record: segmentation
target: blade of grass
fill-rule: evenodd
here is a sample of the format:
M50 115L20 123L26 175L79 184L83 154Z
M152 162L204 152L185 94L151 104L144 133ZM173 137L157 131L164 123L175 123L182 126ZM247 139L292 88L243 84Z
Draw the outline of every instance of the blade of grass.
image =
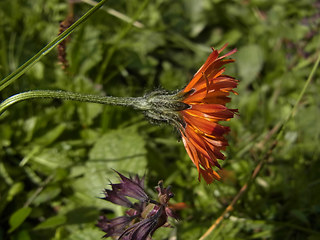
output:
M41 184L37 189L29 198L25 203L23 207L29 207L30 205L39 194L43 191L46 186L47 185L52 181L55 176L56 173L54 171L54 173L48 176Z
M144 28L144 26L141 22L137 21L133 21L130 17L116 10L111 8L103 7L102 10L104 10L109 14L128 23L132 22L133 26L139 28ZM97 3L95 1L91 0L80 0L83 2L88 4L92 6L95 6Z
M78 27L84 22L95 12L108 0L101 0L97 5L93 7L78 20L66 30L58 36L42 49L30 59L16 70L2 80L0 82L0 91L7 87L7 86L11 84L22 75L36 63L43 57L47 54L68 36Z
M289 121L295 114L299 104L301 101L305 93L307 88L312 80L317 68L318 68L320 60L320 54L319 52L318 57L311 71L305 84L302 89L296 102L287 118L284 122L277 136L277 140L279 140L282 136L286 126Z

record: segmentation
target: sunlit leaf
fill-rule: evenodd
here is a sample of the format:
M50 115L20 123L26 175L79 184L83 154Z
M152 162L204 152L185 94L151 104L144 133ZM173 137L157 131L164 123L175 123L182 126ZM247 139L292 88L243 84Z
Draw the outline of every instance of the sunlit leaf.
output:
M251 83L252 81L256 79L262 68L264 61L264 57L263 52L260 46L256 45L247 45L247 46L240 48L237 54L236 59L237 59L236 63L240 77L242 87L247 85Z
M12 232L20 226L26 219L30 214L32 210L30 207L23 207L14 212L10 217L9 221L10 227L9 232Z

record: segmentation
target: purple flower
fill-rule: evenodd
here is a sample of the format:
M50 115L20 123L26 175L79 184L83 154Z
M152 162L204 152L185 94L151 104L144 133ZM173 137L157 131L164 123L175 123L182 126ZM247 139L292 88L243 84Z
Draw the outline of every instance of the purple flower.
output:
M170 226L167 221L168 216L178 219L174 212L168 206L168 202L174 195L171 191L170 186L166 188L163 187L163 182L160 180L156 189L158 192L158 201L151 200L144 189L144 178L139 178L138 174L137 176L128 178L117 172L120 177L120 183L116 184L111 184L111 190L105 189L104 193L105 195L104 200L129 208L124 216L119 217L112 219L108 219L104 216L101 216L98 222L97 226L101 228L106 233L103 237L113 237L119 240L149 240L155 231L162 226ZM130 201L127 197L133 198L139 201L134 203Z

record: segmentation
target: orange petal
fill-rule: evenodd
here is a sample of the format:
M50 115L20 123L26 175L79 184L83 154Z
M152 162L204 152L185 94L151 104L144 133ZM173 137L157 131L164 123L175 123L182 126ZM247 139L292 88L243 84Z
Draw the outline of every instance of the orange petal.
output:
M202 72L206 71L206 70L210 64L212 64L217 58L219 54L218 51L214 50L213 51L209 56L206 61L200 68L196 73L193 78L189 83L184 90L186 92L187 92L192 89L195 84L199 81L202 76Z
M182 135L182 139L186 150L190 158L194 164L197 168L197 169L199 173L199 159L195 149L192 144L181 130L180 131Z
M207 93L206 89L201 90L203 91L196 91L183 100L183 102L187 104L189 103L196 102L200 102L206 97Z
M189 109L184 111L188 112L187 113L193 116L199 117L207 120L211 122L227 121L234 117L234 113L233 112L228 110L228 109L224 111L208 113L204 113L196 110ZM194 104L193 106L195 106Z
M212 167L217 166L215 167L221 168L221 167L217 160L217 156L215 155L214 154L213 146L209 146L209 145L206 141L206 140L202 135L195 133L193 129L191 127L187 126L185 131L188 138L193 145L200 154L201 152L202 156L206 159L200 159L200 162L202 166Z
M182 111L183 117L184 115L184 120L192 126L205 134L216 136L221 136L229 131L229 128L207 120L199 117L195 117L191 115L186 113L186 111Z
M206 170L200 169L200 174L202 175L206 182L208 184L212 183L215 180L220 180L221 178L218 173L214 171L211 169L204 169Z

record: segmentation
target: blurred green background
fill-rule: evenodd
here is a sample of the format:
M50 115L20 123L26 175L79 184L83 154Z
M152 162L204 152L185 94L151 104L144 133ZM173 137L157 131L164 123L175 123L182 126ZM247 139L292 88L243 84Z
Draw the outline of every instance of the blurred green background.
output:
M205 60L211 51L210 47L219 48L229 42L228 51L237 47L236 63L227 66L227 73L239 79L238 96L233 95L229 108L239 108L240 115L225 124L233 129L228 137L230 145L226 152L227 158L222 163L224 180L210 185L197 181L197 171L187 155L176 131L168 125L153 125L140 113L128 108L55 100L36 100L19 103L8 109L0 118L0 239L26 240L31 239L99 239L104 235L94 224L103 211L110 217L122 215L123 209L99 199L104 188L108 187L109 180L116 181L116 175L111 169L115 169L126 175L130 173L146 174L147 183L151 196L158 180L163 179L166 185L172 185L175 196L172 202L185 202L189 207L179 212L183 221L173 224L175 228L159 229L153 239L198 239L219 216L247 180L258 163L266 154L275 136L268 137L275 127L287 118L305 83L319 53L320 33L320 0L243 0L233 1L211 0L188 0L178 1L166 0L142 1L138 0L122 1L111 0L72 34L66 49L69 68L63 70L58 62L57 50L52 51L13 84L0 92L1 101L16 93L36 89L56 89L101 95L124 96L139 96L159 88L170 90L182 89ZM320 239L320 120L320 74L319 69L298 107L295 117L289 122L282 137L257 178L229 216L212 233L207 239ZM61 0L0 0L0 80L11 73L53 39L59 33L59 23L68 16L69 4ZM74 19L78 18L91 8L89 0L74 4ZM115 10L137 21L135 26L113 15Z

